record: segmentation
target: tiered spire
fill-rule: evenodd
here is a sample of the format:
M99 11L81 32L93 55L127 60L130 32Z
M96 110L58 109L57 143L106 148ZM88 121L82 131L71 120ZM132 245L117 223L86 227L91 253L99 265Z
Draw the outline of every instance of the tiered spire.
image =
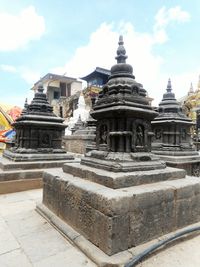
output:
M23 115L27 112L28 108L28 104L27 97L25 100L24 107L22 111L21 115Z
M126 63L127 55L126 56L126 51L123 45L124 44L123 40L123 36L121 34L119 37L119 43L118 41L119 46L117 50L117 56L115 57L117 60L118 65L120 63Z
M167 90L166 88L167 92L171 92L172 90L171 82L170 78L168 79Z
M45 113L46 116L55 116L55 114L53 112L53 108L49 103L47 99L47 97L45 93L43 92L44 90L42 83L40 83L33 99L29 107L28 113L31 114L31 113L38 114Z
M166 90L167 92L163 94L163 98L160 104L159 103L159 107L161 105L166 101L168 102L169 100L173 102L174 103L176 103L177 102L175 98L175 95L172 91L172 87L170 78L169 77Z

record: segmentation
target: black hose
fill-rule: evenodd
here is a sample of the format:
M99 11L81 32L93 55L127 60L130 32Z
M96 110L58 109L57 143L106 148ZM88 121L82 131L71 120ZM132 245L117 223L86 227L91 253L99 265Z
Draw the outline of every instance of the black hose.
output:
M200 231L200 226L196 226L198 227L192 227L185 230L179 232L170 237L160 241L144 250L144 251L140 253L132 259L127 263L123 266L126 267L132 267L136 266L136 264L140 262L151 253L157 249L158 248L182 236L196 231Z

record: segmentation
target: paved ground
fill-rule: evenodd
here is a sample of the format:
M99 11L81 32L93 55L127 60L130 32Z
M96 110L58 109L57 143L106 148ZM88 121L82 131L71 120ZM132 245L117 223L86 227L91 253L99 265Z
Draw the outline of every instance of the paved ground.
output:
M35 210L36 202L41 201L42 193L42 189L3 195L0 195L0 267L95 267L96 265L90 261L87 257L69 242L39 215ZM153 255L137 266L138 267L200 267L200 235L187 239L162 250L158 253Z
M96 265L90 261L87 257L71 244L39 215L34 209L37 201L41 201L42 189L34 190L4 195L0 195L0 267L67 267L95 267Z

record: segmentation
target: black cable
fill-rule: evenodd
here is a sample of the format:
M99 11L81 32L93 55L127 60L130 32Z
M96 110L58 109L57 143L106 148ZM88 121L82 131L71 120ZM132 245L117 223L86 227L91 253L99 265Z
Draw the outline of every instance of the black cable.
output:
M149 247L142 252L137 255L127 263L123 266L126 267L132 267L136 266L136 264L140 262L151 253L157 249L158 248L182 236L196 231L200 231L200 226L196 227L192 227L185 230L179 232L170 237L160 241L153 245Z

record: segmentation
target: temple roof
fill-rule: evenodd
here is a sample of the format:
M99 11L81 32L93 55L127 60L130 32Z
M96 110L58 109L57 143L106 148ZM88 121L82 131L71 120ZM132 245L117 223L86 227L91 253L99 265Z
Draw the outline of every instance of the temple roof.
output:
M80 78L80 79L84 80L88 82L89 81L93 78L99 76L103 76L107 78L109 77L111 73L110 70L104 69L105 68L96 67L96 69L94 71L89 74L85 76Z

